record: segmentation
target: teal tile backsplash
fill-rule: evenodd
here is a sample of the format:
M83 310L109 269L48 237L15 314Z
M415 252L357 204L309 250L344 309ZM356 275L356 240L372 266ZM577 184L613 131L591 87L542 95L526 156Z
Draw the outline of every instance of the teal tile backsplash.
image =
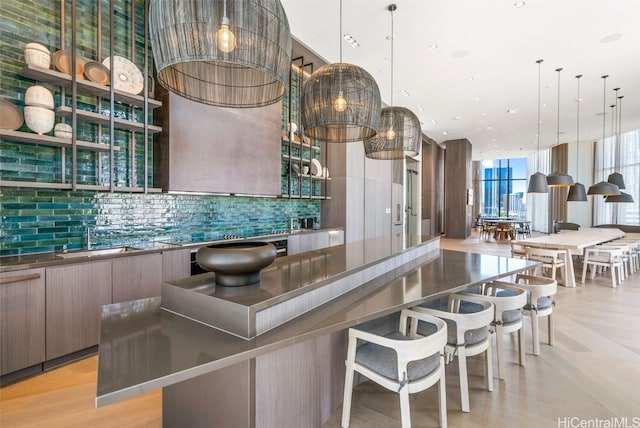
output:
M2 188L0 192L0 256L7 256L43 252L60 251L65 244L70 249L85 248L87 227L92 229L92 242L98 246L133 245L159 240L182 239L192 237L222 238L226 234L249 236L269 234L276 230L288 230L290 218L313 217L320 219L320 202L311 200L203 195L182 195L161 193L137 194L87 192L69 192L46 190L14 189Z

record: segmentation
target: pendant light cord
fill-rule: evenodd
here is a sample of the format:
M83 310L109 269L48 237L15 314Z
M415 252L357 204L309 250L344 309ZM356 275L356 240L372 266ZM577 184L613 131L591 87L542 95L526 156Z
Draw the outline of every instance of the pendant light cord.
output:
M538 154L536 158L536 170L539 171L538 164L540 161L540 104L541 92L540 88L541 84L541 64L544 60L540 59L536 61L539 67L538 72L538 91L537 98L538 96L537 115L537 146Z
M602 171L603 182L605 177L604 168L605 164L604 159L604 147L606 135L606 79L609 75L602 75L603 83L603 129L602 148L601 152L602 162Z
M577 148L576 165L576 181L580 180L579 179L579 165L580 161L579 154L579 128L580 106L581 101L580 96L580 79L583 75L576 75L578 92L577 95L577 115L576 124L577 122L576 131L576 144Z
M556 145L559 145L560 127L560 73L563 69L564 68L559 68L555 70L558 74L557 95L558 102L557 105L557 128Z
M393 13L397 5L389 5L389 9L391 12L391 86L391 96L390 98L391 106L393 106L393 94L394 72L394 24Z
M342 58L343 54L342 49L342 22L342 0L340 0L339 4L340 6L339 31L340 32L339 37L339 44L340 48L339 51L340 61L338 62L342 63Z

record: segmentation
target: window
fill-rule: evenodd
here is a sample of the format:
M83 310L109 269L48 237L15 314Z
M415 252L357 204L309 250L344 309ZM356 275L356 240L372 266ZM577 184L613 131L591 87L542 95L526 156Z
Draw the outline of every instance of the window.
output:
M524 220L526 216L527 158L515 158L513 159L504 159L483 161L480 173L480 181L479 186L481 207L479 213L484 217L512 217Z
M594 224L627 224L636 225L640 224L640 149L640 130L635 130L620 135L618 142L615 135L596 142L596 153L594 182L606 181L609 175L614 172L618 172L623 175L625 184L624 192L632 195L634 203L606 203L603 198L594 198Z

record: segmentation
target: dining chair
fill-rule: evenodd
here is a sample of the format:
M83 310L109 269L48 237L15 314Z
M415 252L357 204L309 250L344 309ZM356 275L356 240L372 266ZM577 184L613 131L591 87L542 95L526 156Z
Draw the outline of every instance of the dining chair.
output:
M511 257L515 258L526 259L526 246L520 242L516 240L512 240L511 242L510 240L511 253Z
M349 328L349 333L342 416L342 427L349 427L354 376L356 372L387 389L399 393L402 427L411 428L409 394L424 391L438 382L439 402L439 422L441 427L447 427L445 367L444 349L447 342L447 326L444 321L434 316L404 308L400 315L399 330L382 335L353 328ZM426 336L417 334L418 320L433 332Z
M612 247L607 248L605 247L595 246L585 250L581 283L584 284L587 271L589 268L591 272L590 278L595 279L595 274L598 269L607 268L610 270L611 280L611 286L614 288L622 282L622 258L624 249L619 247L616 248Z
M525 366L524 336L523 323L523 309L527 302L527 293L525 290L503 282L491 282L468 288L464 293L470 301L480 302L487 301L493 304L494 310L494 317L489 331L496 334L496 342L499 379L505 380L506 370L506 365L504 351L504 334L513 333L518 333L518 347L519 365Z
M530 221L522 221L516 229L515 234L516 232L516 240L520 237L525 238L531 238Z
M444 320L448 328L447 344L445 348L445 360L448 365L457 356L460 382L461 407L463 412L470 412L467 366L467 357L485 353L487 385L488 391L493 391L493 380L490 327L494 317L494 309L492 303L486 301L475 303L467 295L453 293L444 298L433 300L412 308L413 310L435 316ZM428 335L433 333L433 327L425 323L418 322L417 334Z
M527 259L542 262L541 268L544 273L545 269L550 271L550 277L555 280L557 270L561 269L560 273L561 277L566 281L567 277L566 264L565 257L568 257L567 252L560 250L555 250L542 248L526 247L526 253ZM534 268L532 274L538 269Z
M517 274L513 283L507 282L506 284L518 287L526 291L527 295L527 302L523 309L523 315L531 318L533 350L533 355L540 355L539 323L539 319L543 317L547 317L548 323L548 344L552 347L554 340L554 318L553 313L555 305L553 298L557 291L557 281L550 278L523 274ZM498 281L499 285L504 281Z

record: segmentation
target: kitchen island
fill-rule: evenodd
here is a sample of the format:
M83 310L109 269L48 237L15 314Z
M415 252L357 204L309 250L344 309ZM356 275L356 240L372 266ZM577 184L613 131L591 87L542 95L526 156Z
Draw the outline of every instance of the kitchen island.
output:
M301 270L298 284L308 284L301 288L293 286L294 296L303 296L305 287L318 291L348 276L349 282L362 281L359 285L302 313L294 313L290 320L274 326L248 339L210 326L162 308L162 298L146 299L104 306L101 330L96 406L102 406L158 388L163 387L163 422L165 426L202 426L285 427L320 426L341 403L344 378L344 358L346 354L346 329L361 323L390 316L400 310L469 286L526 270L538 263L503 257L439 250L439 238L425 238L420 245L400 250L389 247L384 240L370 240L283 258L276 261L275 274L317 256L319 260L313 269ZM291 293L292 287L282 283L279 287L286 294Z

